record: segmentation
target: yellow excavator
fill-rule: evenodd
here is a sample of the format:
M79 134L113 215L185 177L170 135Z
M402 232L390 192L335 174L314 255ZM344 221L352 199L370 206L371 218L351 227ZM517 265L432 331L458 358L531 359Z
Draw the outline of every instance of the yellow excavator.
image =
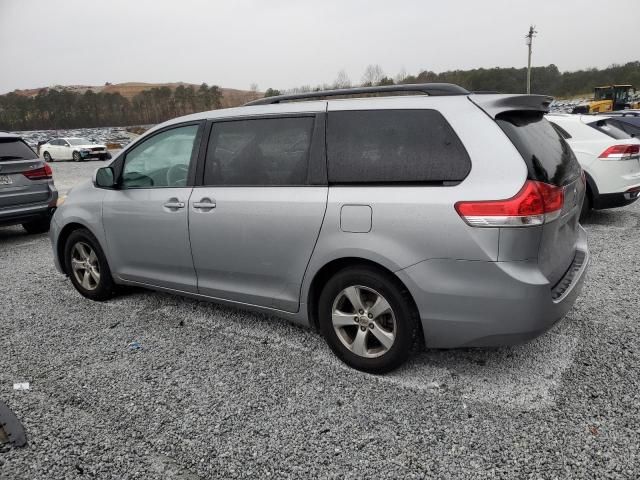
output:
M592 113L607 112L616 110L633 109L640 108L640 99L637 98L635 88L631 85L611 85L607 86L595 87L594 92L594 100L577 105L573 108L572 113Z

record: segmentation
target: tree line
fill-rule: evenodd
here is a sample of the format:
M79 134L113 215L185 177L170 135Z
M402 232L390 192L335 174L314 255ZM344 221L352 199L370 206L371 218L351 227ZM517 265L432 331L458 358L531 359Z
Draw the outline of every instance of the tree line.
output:
M118 93L105 93L88 90L83 93L62 89L42 89L33 97L24 96L13 92L0 97L0 130L17 130L52 129L155 124L171 118L196 112L220 108L222 99L222 92L218 86L209 86L205 82L198 87L178 85L174 90L166 86L147 89L137 94L130 100Z
M223 94L218 86L209 86L204 83L197 88L181 85L174 89L165 86L143 90L130 100L118 93L105 93L88 90L83 94L64 89L43 89L33 98L14 93L0 95L0 130L50 129L153 124L181 115L220 108ZM286 90L270 88L266 90L265 97L285 93L297 93L334 88L344 88L357 85L366 86L437 82L454 83L473 91L497 91L505 93L525 93L526 68L481 68L469 70L456 70L437 73L426 69L413 76L403 71L392 77L388 76L379 65L368 65L359 82L353 83L344 70L339 72L333 83L312 87L308 85ZM562 73L555 65L532 68L531 89L533 93L544 94L562 98L580 95L591 95L595 86L613 84L631 84L640 89L640 61L599 69L595 68ZM251 88L257 90L257 84Z
M283 93L298 93L335 88L345 88L353 86L369 86L418 83L440 82L457 84L471 91L498 91L502 93L524 93L526 86L526 68L482 68L467 70L456 70L437 73L427 70L422 71L416 75L410 75L403 71L392 77L387 76L379 65L368 65L365 70L360 81L353 84L344 70L339 72L333 83L320 85L313 87L307 85L287 90L281 90L270 88L265 92L266 97ZM640 90L640 61L635 61L620 65L615 65L602 69L593 68L569 72L560 72L556 65L532 68L531 79L531 92L563 98L584 95L592 95L594 86L617 84L631 84Z

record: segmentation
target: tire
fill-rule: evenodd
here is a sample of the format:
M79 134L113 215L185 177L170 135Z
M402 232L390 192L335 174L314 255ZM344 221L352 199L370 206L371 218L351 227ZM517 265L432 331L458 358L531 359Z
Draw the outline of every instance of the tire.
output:
M26 232L30 234L40 234L48 232L50 228L51 217L48 216L43 218L24 223L22 225Z
M45 162L52 162L52 159L49 153L50 152L45 151L43 154L43 159L44 157Z
M582 206L580 215L579 220L582 224L586 220L587 220L591 213L593 205L591 191L587 186L587 190L585 194L584 199Z
M334 275L326 284L319 298L319 319L320 329L331 350L347 365L358 370L376 374L386 373L402 365L422 344L422 335L418 313L410 294L397 279L377 269L366 266L345 268ZM355 308L351 298L355 298L362 308ZM382 298L377 308L375 302L377 298ZM333 312L338 322L334 327Z
M116 287L111 276L110 269L103 251L97 239L87 229L79 229L72 232L65 243L64 254L65 268L76 290L85 297L97 301L103 301L112 298L116 292ZM83 267L77 264L83 262Z
M82 160L79 152L75 151L72 153L72 157L73 161L78 162L80 162Z

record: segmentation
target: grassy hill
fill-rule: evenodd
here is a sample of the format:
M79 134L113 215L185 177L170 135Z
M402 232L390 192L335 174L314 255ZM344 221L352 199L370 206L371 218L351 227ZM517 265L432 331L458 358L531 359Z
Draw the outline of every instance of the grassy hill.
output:
M164 83L127 82L116 84L107 84L103 86L77 85L58 85L31 89L15 90L13 93L23 96L30 97L35 97L42 89L46 90L53 89L59 91L65 91L83 94L89 90L95 93L118 93L128 100L132 100L138 94L145 90L163 87L167 87L174 91L178 86L198 88L200 85L182 82ZM264 96L263 92L257 92L246 90L226 88L220 88L222 95L221 103L223 108L238 106Z

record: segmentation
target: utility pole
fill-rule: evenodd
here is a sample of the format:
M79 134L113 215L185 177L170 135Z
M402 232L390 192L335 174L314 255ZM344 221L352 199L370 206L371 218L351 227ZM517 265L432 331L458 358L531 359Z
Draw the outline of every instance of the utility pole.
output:
M533 38L537 32L535 30L535 26L531 25L528 33L525 37L525 42L528 47L528 57L527 76L526 93L530 95L531 77L531 64L532 44Z

